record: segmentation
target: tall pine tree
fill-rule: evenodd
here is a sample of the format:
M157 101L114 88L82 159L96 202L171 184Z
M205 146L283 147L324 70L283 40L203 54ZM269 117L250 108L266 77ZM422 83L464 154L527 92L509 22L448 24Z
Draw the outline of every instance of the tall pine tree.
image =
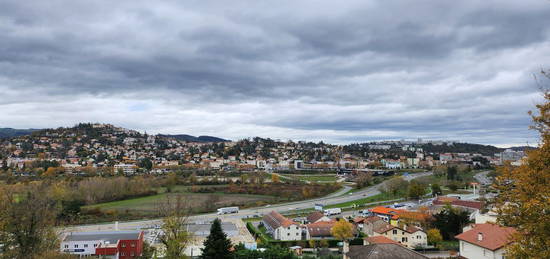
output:
M223 231L221 225L221 221L216 218L213 222L210 230L210 234L204 242L204 247L202 250L202 254L201 258L206 259L221 259L225 258L229 259L233 258L232 253L230 250L232 246L231 242Z

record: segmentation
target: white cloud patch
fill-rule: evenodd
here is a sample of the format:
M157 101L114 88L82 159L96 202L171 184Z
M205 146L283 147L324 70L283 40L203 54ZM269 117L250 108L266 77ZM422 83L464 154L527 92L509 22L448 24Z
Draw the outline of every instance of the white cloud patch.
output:
M181 133L216 136L233 139L256 136L286 139L322 140L334 143L345 143L381 139L417 138L450 139L504 145L536 141L536 134L527 130L529 123L527 112L541 99L532 75L548 65L550 53L549 5L540 1L472 1L455 2L411 1L347 1L343 3L320 3L316 1L261 2L245 1L224 5L208 1L179 2L121 1L96 1L92 2L50 1L46 4L4 0L0 12L0 108L0 127L35 128L69 126L79 122L105 122L154 133Z

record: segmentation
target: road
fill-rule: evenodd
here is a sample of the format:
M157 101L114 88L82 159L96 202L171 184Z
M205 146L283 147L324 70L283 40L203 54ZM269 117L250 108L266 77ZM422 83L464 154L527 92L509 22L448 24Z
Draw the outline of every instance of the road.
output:
M379 188L383 183L349 194L345 194L349 189L349 187L327 196L320 198L274 205L240 210L238 214L218 215L214 213L190 216L188 221L207 221L212 220L217 217L220 218L241 218L252 217L256 215L260 216L268 213L274 210L281 213L290 212L298 210L313 208L315 204L332 205L356 200L376 195L380 193ZM161 219L147 220L131 221L116 223L111 223L75 226L66 228L65 231L104 231L117 229L122 230L148 229L161 224ZM415 178L432 174L431 172L410 174L402 177L406 180L409 181Z
M484 171L479 173L475 175L474 174L474 178L482 185L490 185L492 182L492 180L488 177L488 173L491 171Z

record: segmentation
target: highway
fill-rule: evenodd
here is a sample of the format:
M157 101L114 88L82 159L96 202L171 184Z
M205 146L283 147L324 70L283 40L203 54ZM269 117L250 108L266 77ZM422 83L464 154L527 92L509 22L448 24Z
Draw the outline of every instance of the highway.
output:
M268 206L244 209L235 214L221 215L214 213L190 216L188 221L207 221L212 220L217 217L220 218L243 218L256 216L261 216L274 210L281 213L286 213L298 210L313 208L315 204L332 205L356 200L376 195L380 193L379 188L383 183L381 183L350 194L344 194L351 189L348 187L337 192L321 198L307 200L280 204L276 204ZM145 220L131 221L115 223L113 222L101 224L74 226L65 228L64 232L77 231L105 231L118 229L123 230L150 229L160 225L162 221L161 219L155 219L153 220ZM432 172L418 173L410 174L406 176L402 176L405 180L409 181L415 178L432 174Z

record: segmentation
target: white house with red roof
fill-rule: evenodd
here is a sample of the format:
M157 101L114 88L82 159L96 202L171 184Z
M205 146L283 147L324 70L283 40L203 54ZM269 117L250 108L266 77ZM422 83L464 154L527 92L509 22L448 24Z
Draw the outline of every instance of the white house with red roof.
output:
M303 231L302 225L292 220L287 218L275 211L273 211L268 214L264 215L262 221L263 225L265 226L268 233L271 234L274 239L279 240L287 241L292 240L301 240Z
M506 258L506 246L512 242L511 238L512 234L516 233L515 229L511 227L502 227L498 225L490 223L483 224L473 224L470 229L454 237L459 240L460 256L469 259L502 259Z

